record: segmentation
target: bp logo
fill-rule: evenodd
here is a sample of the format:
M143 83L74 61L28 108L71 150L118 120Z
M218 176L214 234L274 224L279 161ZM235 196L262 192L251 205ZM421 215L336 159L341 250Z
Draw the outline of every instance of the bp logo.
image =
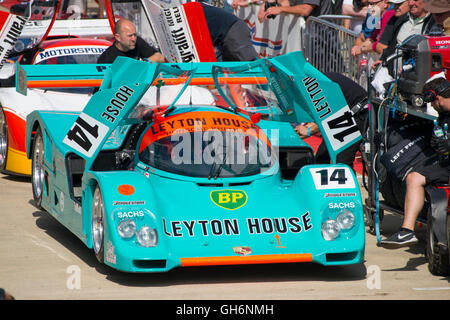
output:
M216 191L211 191L210 196L212 201L217 205L225 209L230 210L235 210L245 205L248 199L247 195L244 191L236 190L218 190Z

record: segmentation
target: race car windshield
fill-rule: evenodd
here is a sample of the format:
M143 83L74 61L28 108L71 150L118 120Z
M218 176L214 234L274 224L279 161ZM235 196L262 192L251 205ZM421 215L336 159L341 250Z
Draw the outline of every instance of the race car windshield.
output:
M286 116L293 114L291 99L286 98L289 94L287 87L283 88L282 84L286 82L277 71L274 67L266 65L267 61L262 60L251 62L233 67L214 66L212 69L212 76L219 93L230 107L236 110L243 110L247 112L256 112L268 114L270 119L281 119Z
M226 112L215 112L197 111L193 112L181 113L168 117L162 122L157 122L151 125L143 137L139 151L139 159L145 164L157 169L176 174L194 177L213 179L248 176L259 174L272 167L275 162L275 154L264 132L246 118Z

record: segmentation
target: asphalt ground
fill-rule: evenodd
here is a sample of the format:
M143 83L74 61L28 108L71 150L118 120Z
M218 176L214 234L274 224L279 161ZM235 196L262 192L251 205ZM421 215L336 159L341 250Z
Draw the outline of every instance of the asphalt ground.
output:
M450 299L450 278L431 275L424 255L426 227L418 228L419 243L411 247L392 250L377 247L375 235L366 232L366 250L364 263L357 265L329 267L308 263L214 267L192 267L175 269L167 273L151 274L139 274L123 273L99 264L94 255L81 241L47 213L39 210L33 205L30 179L0 175L0 210L2 219L0 225L0 286L19 300L136 300L259 300L446 300ZM398 229L401 222L401 216L385 213L380 236L385 237Z

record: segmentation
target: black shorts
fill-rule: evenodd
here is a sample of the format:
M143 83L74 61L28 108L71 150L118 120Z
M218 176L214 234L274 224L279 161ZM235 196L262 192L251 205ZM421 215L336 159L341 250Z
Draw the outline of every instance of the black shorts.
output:
M412 170L422 175L426 178L426 184L428 185L432 184L436 185L449 184L450 174L450 160L445 160L438 163L427 166L422 166L418 167Z

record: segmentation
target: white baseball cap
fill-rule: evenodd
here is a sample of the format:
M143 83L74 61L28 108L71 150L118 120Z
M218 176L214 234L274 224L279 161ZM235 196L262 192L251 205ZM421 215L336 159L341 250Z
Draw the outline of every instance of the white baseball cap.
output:
M404 2L407 0L388 0L388 3L399 4Z
M442 13L450 11L450 0L423 0L425 10L426 10L431 13Z

